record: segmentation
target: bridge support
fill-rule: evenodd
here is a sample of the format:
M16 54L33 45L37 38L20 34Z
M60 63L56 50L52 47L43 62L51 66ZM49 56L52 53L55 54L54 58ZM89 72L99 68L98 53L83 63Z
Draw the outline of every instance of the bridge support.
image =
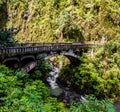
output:
M36 65L37 67L37 61L35 61L28 63L28 64L21 68L21 71L25 73L31 72L30 71L34 68L35 68Z
M16 69L21 68L21 70L25 73L27 73L34 68L37 64L37 62L34 55L24 55L26 56L23 56L19 57L21 56L17 57L19 56L11 57L4 57L4 59L2 59L1 64L4 64L8 67L12 69Z

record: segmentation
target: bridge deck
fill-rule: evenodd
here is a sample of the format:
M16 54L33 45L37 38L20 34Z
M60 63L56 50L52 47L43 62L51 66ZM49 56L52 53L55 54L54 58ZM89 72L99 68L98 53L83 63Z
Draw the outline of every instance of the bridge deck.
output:
M11 46L9 43L7 47L1 48L0 49L0 55L13 55L20 54L35 53L47 52L54 51L59 51L72 49L73 50L78 49L91 47L96 45L95 44L91 44L75 43L29 43L27 44L18 44L15 46Z

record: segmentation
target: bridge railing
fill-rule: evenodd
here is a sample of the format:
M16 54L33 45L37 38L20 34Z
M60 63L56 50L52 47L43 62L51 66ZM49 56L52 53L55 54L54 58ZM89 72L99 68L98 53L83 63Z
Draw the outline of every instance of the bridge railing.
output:
M14 46L10 46L8 43L8 46L3 48L0 48L0 55L11 55L18 54L33 53L47 52L54 51L59 51L72 49L73 50L77 48L79 49L80 48L89 47L94 46L94 44L90 44L74 43L20 43L22 44L17 44Z

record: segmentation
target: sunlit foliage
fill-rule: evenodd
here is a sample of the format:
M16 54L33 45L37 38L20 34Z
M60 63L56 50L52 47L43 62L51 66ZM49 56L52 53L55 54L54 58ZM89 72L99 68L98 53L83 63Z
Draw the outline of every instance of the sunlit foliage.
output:
M115 100L119 100L120 86L120 60L119 55L120 49L120 45L118 42L114 42L112 41L107 43L102 46L99 46L95 48L94 48L93 53L91 49L88 53L86 53L81 57L80 58L80 65L77 67L76 68L68 65L61 71L60 79L64 81L65 79L65 81L69 80L72 84L73 86L77 87L79 92L83 94L93 94L99 98L110 98ZM69 78L68 76L69 74Z
M7 3L6 9L7 15L6 21L4 22L5 18L1 19L5 25L6 26L1 25L5 28L12 30L15 35L15 38L21 42L45 42L50 41L48 42L57 41L82 41L80 42L89 41L94 41L99 42L103 36L106 40L115 39L119 39L120 35L120 6L119 8L120 3L119 0L66 0L35 0L37 1L31 0L26 0L22 1L18 0L8 0ZM1 13L3 16L4 11ZM1 0L0 4L2 4Z

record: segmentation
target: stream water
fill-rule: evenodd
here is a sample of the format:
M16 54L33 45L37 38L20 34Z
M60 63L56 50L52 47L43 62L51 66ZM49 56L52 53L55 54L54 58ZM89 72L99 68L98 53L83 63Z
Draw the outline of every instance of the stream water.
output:
M65 103L71 103L73 101L79 101L84 100L85 101L86 100L82 95L78 94L73 90L72 89L70 86L71 85L69 81L67 81L67 86L65 87L61 86L57 80L57 79L59 75L60 69L61 67L60 68L53 65L53 63L49 61L50 64L52 68L52 71L50 72L48 77L46 78L48 79L46 79L50 86L50 90L51 96L54 96L58 98L58 100L59 100ZM60 65L61 66L62 62Z
M59 75L60 69L52 64L53 63L49 61L50 64L52 68L52 70L49 74L49 78L48 76L47 79L46 79L50 86L50 92L52 96L56 96L56 97L60 95L62 92L62 90L59 86L57 82L57 79Z
M68 80L67 82L67 86L65 87L60 85L58 81L57 82L57 78L58 78L61 66L60 64L60 67L55 67L57 66L53 65L53 63L49 61L50 64L52 68L52 71L50 72L48 77L46 78L48 79L46 79L50 86L49 88L50 90L51 96L57 97L59 101L61 101L65 103L66 104L68 104L72 102L73 101L82 102L87 100L81 95L75 92L71 87L71 84ZM120 112L120 104L118 103L114 103L114 105L116 112Z

